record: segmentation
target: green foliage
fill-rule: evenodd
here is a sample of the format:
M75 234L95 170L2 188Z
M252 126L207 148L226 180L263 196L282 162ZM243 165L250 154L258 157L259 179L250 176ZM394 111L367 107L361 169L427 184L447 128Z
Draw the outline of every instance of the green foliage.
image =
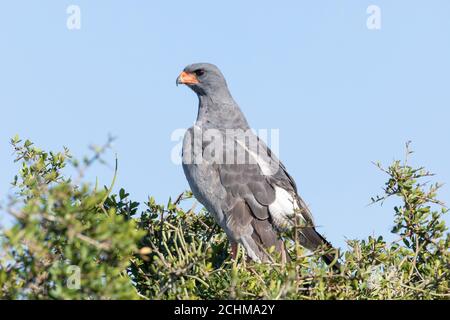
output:
M9 229L2 232L1 244L4 250L0 258L0 286L2 297L10 299L117 299L138 298L137 293L125 271L129 264L130 258L137 249L137 243L143 234L136 229L136 223L132 220L127 221L122 215L117 215L115 208L104 209L102 203L108 191L97 192L85 184L77 186L70 179L63 177L61 172L70 157L67 149L59 153L47 153L37 148L28 140L23 143L17 137L11 140L16 153L16 161L21 163L20 171L13 181L17 194L7 211L16 218L15 224Z
M396 161L387 168L377 165L387 176L384 194L371 200L382 203L394 196L401 202L394 208L394 233L400 237L397 241L388 244L382 237L348 241L348 248L342 256L340 271L333 271L320 260L321 252L307 252L294 241L285 240L292 261L283 264L276 252L272 252L273 262L264 264L256 264L246 260L241 248L236 261L230 258L227 238L205 210L195 213L195 203L190 210L183 210L193 196L187 191L174 200L165 205L158 204L150 197L142 210L123 188L116 194L111 193L112 186L99 191L82 182L83 171L103 154L110 144L95 149L93 158L85 159L83 168L71 157L66 149L60 153L47 153L35 148L31 142L13 138L12 143L21 167L13 183L17 194L6 210L15 217L14 225L0 233L3 252L0 256L0 293L6 299L126 299L131 298L154 299L450 299L450 238L442 218L448 209L436 198L440 185L422 183L432 175L422 168L414 168L408 162L409 148L405 162ZM80 176L77 184L65 176L63 171L68 162L74 165ZM79 270L79 287L75 280Z

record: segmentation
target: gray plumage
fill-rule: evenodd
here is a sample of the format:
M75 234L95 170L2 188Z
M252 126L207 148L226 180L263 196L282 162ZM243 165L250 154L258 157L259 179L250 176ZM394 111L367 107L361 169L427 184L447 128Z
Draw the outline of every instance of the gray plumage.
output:
M298 194L296 184L283 165L270 150L263 141L251 132L245 116L229 92L225 78L217 67L211 64L201 63L187 66L177 80L177 84L186 84L196 93L199 99L198 115L194 126L187 130L183 143L183 168L187 179L194 195L214 217L216 221L223 229L232 243L240 243L245 249L247 254L252 260L260 262L268 261L267 248L274 247L279 252L285 255L283 242L280 238L280 232L292 229L296 218L301 220L303 227L299 229L298 237L302 246L315 251L319 246L332 247L315 229L311 212ZM215 137L221 137L222 141L232 141L221 145L216 139L204 135L212 132ZM323 257L328 264L334 260L334 255L328 254ZM245 163L237 161L238 155L244 155ZM242 132L244 139L240 139L236 132Z

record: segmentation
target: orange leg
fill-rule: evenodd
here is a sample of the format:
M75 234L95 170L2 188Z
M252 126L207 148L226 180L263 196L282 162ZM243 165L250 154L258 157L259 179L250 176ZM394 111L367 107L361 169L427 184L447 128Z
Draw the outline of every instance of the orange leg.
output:
M238 249L238 244L235 242L231 242L231 256L234 261L237 257Z

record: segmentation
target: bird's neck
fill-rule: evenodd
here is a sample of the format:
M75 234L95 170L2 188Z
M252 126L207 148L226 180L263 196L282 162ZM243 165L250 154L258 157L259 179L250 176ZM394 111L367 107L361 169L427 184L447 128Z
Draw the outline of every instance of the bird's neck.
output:
M199 101L199 107L196 125L208 129L242 129L247 130L249 127L244 115L237 104L234 100L229 92L221 92L220 95L198 95Z

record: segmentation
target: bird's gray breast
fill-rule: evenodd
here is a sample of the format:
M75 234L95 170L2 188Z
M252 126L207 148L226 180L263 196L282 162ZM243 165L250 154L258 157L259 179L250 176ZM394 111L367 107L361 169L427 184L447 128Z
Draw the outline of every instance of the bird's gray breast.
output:
M224 227L225 221L223 207L226 197L226 191L221 183L218 169L216 164L209 159L203 157L203 132L200 127L195 126L188 129L184 137L182 154L183 160L183 168L190 187L195 197L214 217L219 225Z

